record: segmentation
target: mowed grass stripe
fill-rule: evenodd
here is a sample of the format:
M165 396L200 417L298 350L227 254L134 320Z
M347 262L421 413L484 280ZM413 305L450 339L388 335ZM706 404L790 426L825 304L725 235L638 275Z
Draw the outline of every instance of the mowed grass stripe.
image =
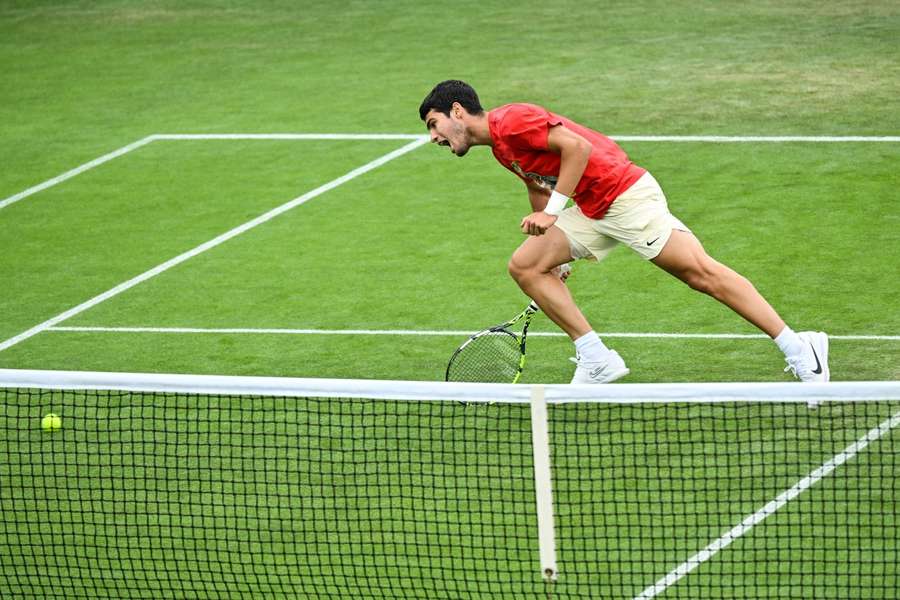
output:
M285 140L289 141L306 140L412 140L426 137L419 134L313 133L240 133L207 134L151 134L150 135L90 161L0 201L0 210L20 200L61 183L78 175L155 141L237 140Z
M41 191L54 186L154 141L217 140L388 140L419 139L427 137L419 134L323 133L226 133L206 134L162 133L151 135L136 141L0 201L0 209ZM720 136L686 135L673 136L659 135L612 135L611 138L618 141L647 142L739 143L893 143L900 142L900 136Z

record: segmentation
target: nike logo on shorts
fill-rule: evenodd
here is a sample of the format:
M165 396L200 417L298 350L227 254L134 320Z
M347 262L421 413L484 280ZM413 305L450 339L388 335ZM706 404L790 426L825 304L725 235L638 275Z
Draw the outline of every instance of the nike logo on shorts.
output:
M660 238L658 237L648 242L646 242L647 247L648 246L651 246Z

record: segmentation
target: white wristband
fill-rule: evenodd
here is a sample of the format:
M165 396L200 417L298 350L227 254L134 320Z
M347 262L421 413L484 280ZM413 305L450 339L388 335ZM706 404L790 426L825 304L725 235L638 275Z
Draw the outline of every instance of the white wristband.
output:
M543 212L552 215L558 215L562 212L570 198L567 196L554 190L551 194L547 204Z

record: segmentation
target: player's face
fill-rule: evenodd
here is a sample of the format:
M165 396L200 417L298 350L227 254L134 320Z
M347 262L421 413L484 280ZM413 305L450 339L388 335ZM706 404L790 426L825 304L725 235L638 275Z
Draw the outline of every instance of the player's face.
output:
M448 146L453 154L460 157L464 156L472 145L463 122L456 114L455 108L450 110L450 117L433 109L426 114L425 122L433 143L444 146Z

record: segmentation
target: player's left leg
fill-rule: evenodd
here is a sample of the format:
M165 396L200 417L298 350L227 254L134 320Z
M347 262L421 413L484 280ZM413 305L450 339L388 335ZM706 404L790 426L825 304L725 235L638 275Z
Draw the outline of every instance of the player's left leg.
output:
M823 332L806 332L794 333L750 281L733 270L710 257L693 234L686 231L673 230L667 242L659 254L650 261L695 289L709 295L727 306L766 333L776 342L785 354L788 367L784 370L791 370L801 381L828 381L830 377L828 366L828 338Z
M747 279L709 256L701 244L685 225L669 212L665 195L651 174L647 173L615 201L604 218L594 222L597 230L626 245L639 254L694 288L711 296L729 307L770 336L785 355L788 367L801 381L827 381L830 377L827 363L828 345L827 335L820 332L795 332L789 328L774 309Z
M728 267L718 262L708 255L697 238L690 232L674 230L660 253L650 261L684 282L692 288L711 296L726 305L774 339L784 329L785 323L771 306L747 279Z

